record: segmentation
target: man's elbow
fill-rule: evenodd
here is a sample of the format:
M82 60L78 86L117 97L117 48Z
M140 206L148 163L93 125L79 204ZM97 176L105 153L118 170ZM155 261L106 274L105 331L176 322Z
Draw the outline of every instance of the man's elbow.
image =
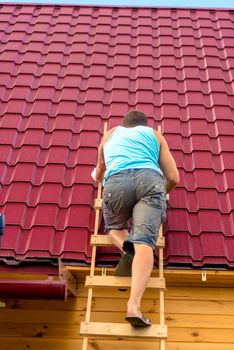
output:
M105 165L103 164L99 165L97 165L96 170L96 181L102 181L104 178L105 173L106 169Z
M180 182L180 178L178 170L175 171L167 176L167 180L170 182L173 187L174 187Z

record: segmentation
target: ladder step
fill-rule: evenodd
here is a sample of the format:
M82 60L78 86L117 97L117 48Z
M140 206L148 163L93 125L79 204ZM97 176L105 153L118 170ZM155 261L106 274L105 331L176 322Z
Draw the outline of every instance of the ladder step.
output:
M127 277L107 276L87 276L86 279L85 286L88 287L100 287L129 288L131 285L131 277ZM150 278L148 283L147 288L156 289L165 289L165 279L163 278L154 277Z
M95 200L95 204L94 205L95 209L102 209L102 207L103 199L101 198L96 198Z
M91 245L96 246L112 246L113 244L109 236L104 234L100 234L98 235L92 235L91 238ZM164 248L165 246L165 238L163 237L158 237L156 244L156 247L159 248Z
M158 238L156 242L156 247L159 248L165 248L165 237L161 236L158 236Z
M80 331L80 335L87 336L96 336L103 337L101 336L110 337L121 337L136 338L140 338L165 339L167 336L167 326L153 325L149 327L139 328L133 328L130 324L124 323L114 323L92 322L81 322Z
M112 246L113 244L109 236L107 235L101 234L99 235L92 235L91 238L91 245L96 246Z

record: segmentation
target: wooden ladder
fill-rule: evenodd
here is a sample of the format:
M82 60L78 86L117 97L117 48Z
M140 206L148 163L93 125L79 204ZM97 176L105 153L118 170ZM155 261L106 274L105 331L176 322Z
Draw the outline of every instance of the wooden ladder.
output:
M158 339L160 343L160 350L165 350L165 340L167 337L167 327L165 323L164 299L165 283L163 268L163 249L165 245L165 240L162 231L162 225L160 228L156 246L159 250L159 277L151 277L146 288L159 289L159 308L160 323L151 325L150 327L140 328L133 328L129 323L90 322L93 293L93 289L98 287L117 288L130 288L131 284L131 277L120 277L103 275L99 276L95 276L95 267L97 247L100 246L112 246L113 244L108 235L98 234L102 205L102 183L99 181L97 197L95 201L95 222L94 233L91 237L92 253L90 275L86 277L85 285L88 289L87 305L86 312L85 321L80 324L80 335L84 336L82 350L87 350L89 337L95 338L100 337L110 337L114 338L118 337L129 338L138 338ZM104 134L106 130L107 126L105 123Z

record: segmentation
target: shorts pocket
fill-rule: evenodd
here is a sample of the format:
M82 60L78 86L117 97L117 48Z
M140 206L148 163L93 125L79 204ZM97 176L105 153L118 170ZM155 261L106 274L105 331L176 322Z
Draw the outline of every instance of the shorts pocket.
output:
M158 179L158 176L153 174L150 175L152 176L147 176L147 175L139 181L139 184L137 188L137 195L138 199L141 199L142 197L149 196L153 196L161 193L165 193L165 187L164 183L162 179Z
M113 213L114 213L122 209L123 205L123 198L125 190L123 187L122 188L118 188L118 190L114 190L114 191L107 190L104 192L103 199L103 207L106 208Z

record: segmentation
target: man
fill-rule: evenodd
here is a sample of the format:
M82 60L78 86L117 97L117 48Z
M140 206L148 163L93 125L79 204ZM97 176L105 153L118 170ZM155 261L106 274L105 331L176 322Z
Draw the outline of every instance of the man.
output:
M126 320L136 327L151 326L151 321L142 315L140 308L141 300L153 268L154 257L153 253L160 226L166 217L166 196L176 185L179 181L179 174L174 160L164 137L158 132L147 126L147 118L144 113L133 109L124 116L123 126L116 127L106 132L98 149L98 163L91 176L97 181L104 180L103 203L103 212L106 230L113 242L123 253L116 270L116 275L129 275L127 268L131 268L132 279L130 297L128 301ZM132 226L129 234L128 227L128 222L132 218Z

